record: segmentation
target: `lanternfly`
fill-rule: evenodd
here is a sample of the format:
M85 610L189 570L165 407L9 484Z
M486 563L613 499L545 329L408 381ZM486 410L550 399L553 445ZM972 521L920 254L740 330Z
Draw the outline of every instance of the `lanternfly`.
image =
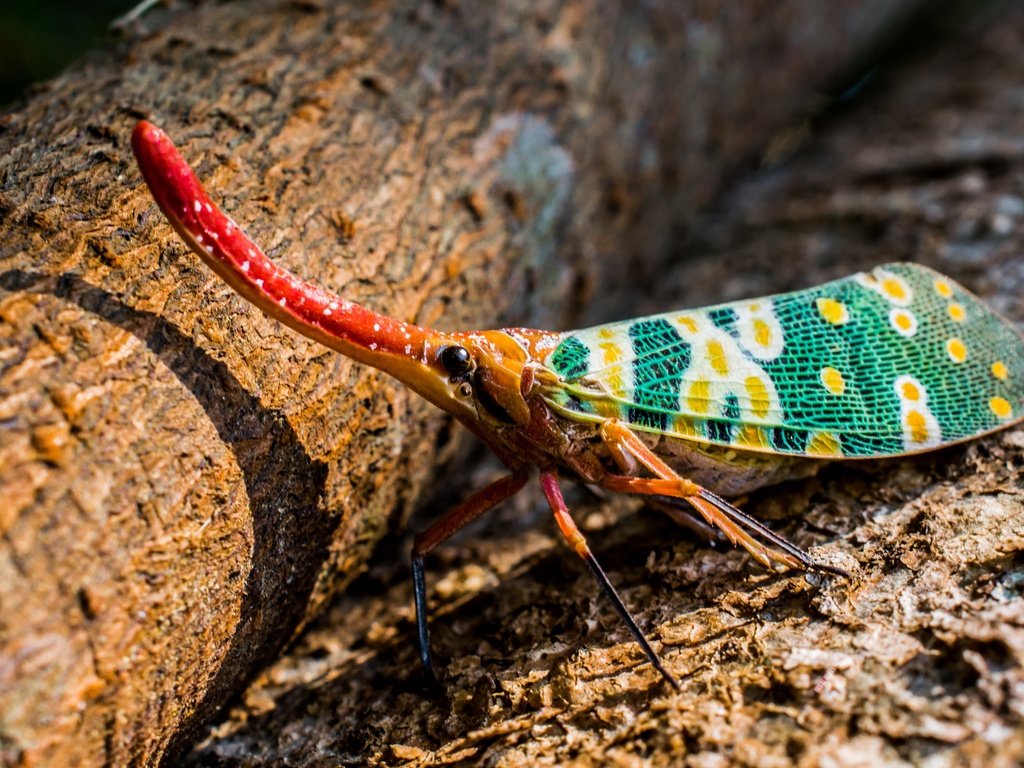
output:
M588 566L652 664L674 686L679 686L628 612L573 521L558 484L561 471L610 490L680 500L765 566L844 573L811 557L726 501L761 486L814 473L824 460L858 459L905 455L971 439L1018 422L1024 415L1024 340L1010 324L953 281L919 265L894 264L806 290L701 309L680 311L565 333L520 328L447 334L383 316L305 282L275 264L212 202L165 133L143 121L133 130L132 145L142 173L158 205L190 248L245 299L302 334L391 375L451 414L481 438L509 468L509 474L472 495L414 540L412 566L421 658L428 676L433 676L428 633L423 557L461 527L523 488L534 466L561 533Z

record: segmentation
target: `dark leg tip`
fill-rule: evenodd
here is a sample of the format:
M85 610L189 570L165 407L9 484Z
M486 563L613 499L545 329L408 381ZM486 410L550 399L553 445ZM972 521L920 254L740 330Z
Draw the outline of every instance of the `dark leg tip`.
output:
M660 669L664 680L673 688L675 692L681 692L682 688L680 682L670 673L664 669Z
M445 691L444 687L433 672L424 670L419 677L419 683L418 688L420 693L425 697L435 699L441 698Z
M807 567L810 571L827 574L847 579L851 579L851 574L847 571L839 567L821 563L813 562Z

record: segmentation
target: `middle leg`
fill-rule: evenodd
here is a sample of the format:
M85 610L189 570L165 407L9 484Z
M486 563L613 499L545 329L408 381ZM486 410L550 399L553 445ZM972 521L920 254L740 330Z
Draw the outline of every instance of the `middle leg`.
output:
M647 657L649 661L676 690L680 690L679 682L666 668L646 637L640 629L590 549L583 534L576 525L572 518L559 486L557 470L552 467L541 471L540 479L543 491L554 514L556 522L563 536L579 557L585 561L596 580L611 601L617 612Z

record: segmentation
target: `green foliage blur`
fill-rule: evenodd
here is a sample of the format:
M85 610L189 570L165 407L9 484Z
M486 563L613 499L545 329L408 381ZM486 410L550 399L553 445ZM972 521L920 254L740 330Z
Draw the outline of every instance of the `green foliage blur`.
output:
M7 106L21 95L30 84L52 78L84 52L101 45L107 36L110 23L116 18L126 13L136 4L137 0L0 0L0 106Z

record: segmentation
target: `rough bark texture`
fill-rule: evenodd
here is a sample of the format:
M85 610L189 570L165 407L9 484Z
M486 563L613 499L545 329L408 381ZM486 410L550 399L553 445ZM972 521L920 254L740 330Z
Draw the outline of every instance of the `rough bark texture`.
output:
M738 551L696 545L669 522L620 499L599 502L581 493L574 501L599 556L685 688L671 693L643 658L585 571L560 542L539 499L520 499L431 559L436 657L446 675L444 692L433 697L420 692L405 571L383 559L303 639L259 680L191 758L191 766L445 765L930 766L1015 766L1024 762L1024 429L1018 428L978 442L907 460L833 465L816 478L757 493L745 508L804 546L818 547L855 572L850 581L767 574ZM838 114L801 156L744 184L686 247L678 269L640 310L703 304L803 286L888 261L912 258L951 274L1017 322L1024 321L1024 14L1018 5L990 25L879 81L856 105Z
M329 4L313 1L176 6L136 21L117 50L82 63L35 93L0 123L0 716L0 760L27 765L153 764L214 713L257 667L273 657L327 598L358 573L373 543L410 508L438 460L450 452L450 423L380 377L298 338L243 304L188 255L156 211L129 156L127 137L135 119L146 115L165 125L228 211L292 270L396 316L446 327L492 325L506 320L554 323L587 306L614 307L672 254L671 242L730 171L806 105L808 94L914 2L790 0L755 9L722 2L365 3ZM452 725L464 734L476 715Z

